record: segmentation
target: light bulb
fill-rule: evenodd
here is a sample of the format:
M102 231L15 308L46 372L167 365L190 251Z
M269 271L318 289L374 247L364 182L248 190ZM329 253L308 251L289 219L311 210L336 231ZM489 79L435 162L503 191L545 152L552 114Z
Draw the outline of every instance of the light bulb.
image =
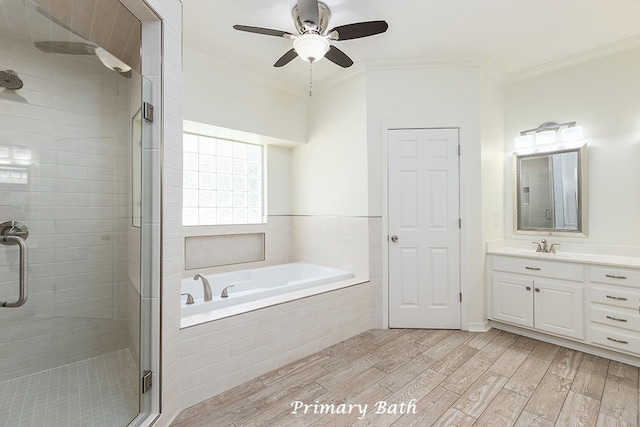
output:
M543 144L554 143L556 140L556 131L554 130L546 130L548 131L544 131L536 133L536 144Z
M515 138L515 148L524 148L532 146L534 141L533 135L529 134L525 134L527 135L521 135Z
M563 141L572 141L582 139L583 135L583 127L581 126L573 126L563 129L561 132L561 136Z

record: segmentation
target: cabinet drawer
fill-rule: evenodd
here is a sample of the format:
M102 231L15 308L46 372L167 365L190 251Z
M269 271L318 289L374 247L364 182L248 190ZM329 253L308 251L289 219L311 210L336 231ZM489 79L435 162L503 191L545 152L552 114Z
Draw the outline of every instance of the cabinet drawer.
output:
M590 318L592 322L603 324L614 327L626 329L634 331L640 331L640 315L637 310L615 309L617 308L595 305L590 306Z
M619 268L593 267L589 268L590 281L593 282L626 286L638 287L640 290L640 271L636 270Z
M493 259L493 270L497 270L514 273L543 277L549 277L566 280L582 282L584 280L583 267L577 264L525 258L495 256Z
M640 350L640 334L616 328L613 328L602 325L597 325L591 324L591 343L631 353L638 353Z
M601 285L592 285L590 288L590 296L591 302L636 310L640 307L640 290L635 290L613 286Z

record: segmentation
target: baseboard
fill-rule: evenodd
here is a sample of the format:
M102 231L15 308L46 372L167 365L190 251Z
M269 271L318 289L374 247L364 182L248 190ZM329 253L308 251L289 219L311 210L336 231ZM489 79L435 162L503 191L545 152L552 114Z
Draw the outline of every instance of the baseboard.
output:
M491 327L542 341L547 342L575 350L627 364L638 367L640 367L640 357L629 355L615 351L593 346L588 344L567 339L561 337L527 329L495 321L491 321Z
M491 325L488 320L487 321L480 323L468 323L467 326L467 331L472 332L486 332L490 330L491 329Z

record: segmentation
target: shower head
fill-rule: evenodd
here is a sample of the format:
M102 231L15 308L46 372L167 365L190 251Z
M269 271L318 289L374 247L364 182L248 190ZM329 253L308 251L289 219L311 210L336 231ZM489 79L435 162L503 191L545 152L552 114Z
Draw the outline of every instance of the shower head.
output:
M0 88L4 88L12 90L17 90L23 88L23 82L18 76L16 72L12 70L6 70L4 71L0 71Z

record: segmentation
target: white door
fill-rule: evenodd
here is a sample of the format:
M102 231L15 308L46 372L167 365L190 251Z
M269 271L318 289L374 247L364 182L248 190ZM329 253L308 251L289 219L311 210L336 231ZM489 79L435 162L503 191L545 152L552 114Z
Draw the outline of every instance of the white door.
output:
M389 225L389 326L393 328L460 328L460 257L458 129L406 129L408 130L388 130Z

